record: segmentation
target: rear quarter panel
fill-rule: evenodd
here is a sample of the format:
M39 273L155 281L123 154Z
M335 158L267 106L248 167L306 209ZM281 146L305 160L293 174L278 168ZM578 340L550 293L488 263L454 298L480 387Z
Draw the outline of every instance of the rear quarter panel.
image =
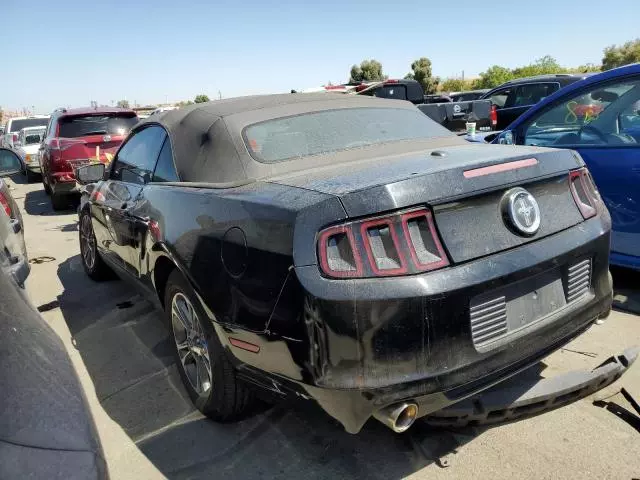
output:
M303 215L305 210L316 203L330 200L339 206L339 202L329 196L296 188L266 183L254 183L243 187L223 189L182 187L157 184L149 184L144 191L145 202L137 208L135 215L157 221L163 236L162 241L152 245L149 254L142 261L141 273L150 283L154 283L154 266L159 256L168 256L183 270L202 299L205 309L212 313L215 321L254 332L266 332L272 313L293 265L294 245L294 229L298 215ZM273 334L293 334L291 327L295 322L296 308L283 309L291 314L270 328Z

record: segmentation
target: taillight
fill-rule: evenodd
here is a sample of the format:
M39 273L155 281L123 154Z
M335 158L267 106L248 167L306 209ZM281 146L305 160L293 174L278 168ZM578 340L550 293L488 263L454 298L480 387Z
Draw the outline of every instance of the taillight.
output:
M321 271L326 276L333 278L362 278L413 274L433 270L447 266L449 262L437 232L431 212L427 208L409 211L351 222L342 225L330 227L320 232L318 239L318 252Z
M497 126L497 110L496 105L491 105L490 116L491 127L495 129Z
M18 138L19 138L18 134L13 133L12 136L12 142L17 142Z
M571 192L576 203L584 219L590 218L596 215L597 211L597 206L599 199L599 195L588 171L585 167L570 172L569 179Z
M5 212L6 214L9 218L13 218L13 214L10 203L9 202L5 195L1 192L0 193L0 205Z

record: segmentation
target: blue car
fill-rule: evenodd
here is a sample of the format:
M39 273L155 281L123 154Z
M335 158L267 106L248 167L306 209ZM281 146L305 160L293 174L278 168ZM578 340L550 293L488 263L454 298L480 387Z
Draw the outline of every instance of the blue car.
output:
M502 132L490 140L494 143L511 144L573 149L581 155L588 167L612 218L611 264L640 270L640 64L634 64L600 73L577 82L558 91L537 104L512 123ZM482 140L478 136L470 141Z

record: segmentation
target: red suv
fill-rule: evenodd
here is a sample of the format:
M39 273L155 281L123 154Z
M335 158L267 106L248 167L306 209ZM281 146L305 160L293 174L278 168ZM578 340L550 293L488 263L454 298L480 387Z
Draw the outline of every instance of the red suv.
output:
M76 186L74 169L84 164L98 161L108 163L130 130L139 121L134 110L118 108L101 108L58 109L52 113L43 142L40 148L40 157L43 183L46 193L50 195L54 211L68 207L69 196L76 193Z

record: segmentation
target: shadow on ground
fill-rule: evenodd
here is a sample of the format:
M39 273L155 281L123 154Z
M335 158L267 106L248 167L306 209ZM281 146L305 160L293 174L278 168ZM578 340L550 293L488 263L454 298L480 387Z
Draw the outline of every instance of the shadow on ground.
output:
M69 196L69 202L67 210L56 211L52 210L49 196L45 193L44 189L26 192L24 202L24 209L29 215L44 216L56 216L72 214L76 214L76 209L78 204L78 200L72 196Z
M118 423L158 469L169 478L200 478L239 477L244 479L304 477L308 479L323 478L402 478L432 463L447 464L442 458L456 453L461 446L477 437L484 430L471 428L457 431L434 430L417 423L408 434L396 435L376 421L370 421L358 435L347 434L341 426L311 404L279 405L237 423L221 424L210 421L195 411L183 388L174 362L162 316L150 303L134 293L127 283L117 280L100 283L91 282L84 274L79 256L74 256L59 266L58 275L65 289L58 298L59 306L90 375L102 406L112 419Z
M625 311L637 314L640 314L640 272L629 269L617 267L611 267L611 271L613 279L614 289L614 302L613 307L618 310Z
M245 479L302 477L306 479L361 478L400 479L432 464L444 467L464 446L486 431L486 427L467 427L463 429L436 429L419 421L405 434L397 435L374 420L369 421L358 435L350 435L336 422L310 403L282 404L237 423L221 424L210 421L195 411L184 390L174 362L162 316L151 303L135 293L129 284L118 280L96 283L85 276L79 255L60 264L57 273L65 289L58 299L59 306L94 384L100 403L112 419L117 422L157 468L169 478L200 478L239 477ZM524 391L536 382L544 369L530 369L518 386Z

